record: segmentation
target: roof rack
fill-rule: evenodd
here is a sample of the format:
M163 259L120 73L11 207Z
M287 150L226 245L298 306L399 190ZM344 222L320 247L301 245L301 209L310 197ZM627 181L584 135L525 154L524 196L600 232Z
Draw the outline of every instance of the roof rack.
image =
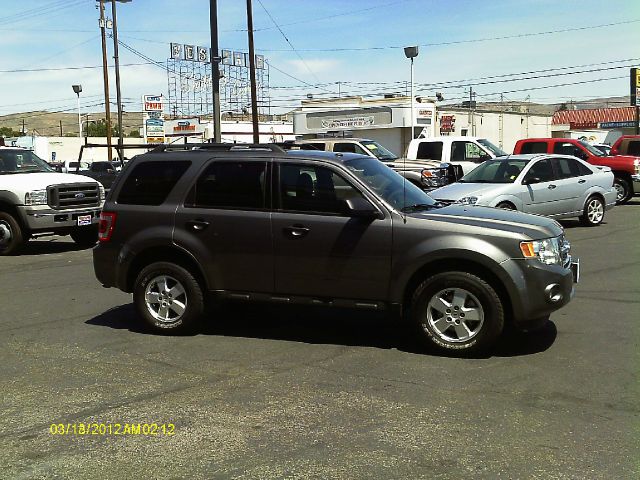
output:
M151 151L155 153L171 150L199 150L232 151L240 151L245 152L250 150L257 151L269 151L277 153L285 153L284 149L275 144L249 144L227 143L218 143L208 142L206 143L166 144L159 145Z

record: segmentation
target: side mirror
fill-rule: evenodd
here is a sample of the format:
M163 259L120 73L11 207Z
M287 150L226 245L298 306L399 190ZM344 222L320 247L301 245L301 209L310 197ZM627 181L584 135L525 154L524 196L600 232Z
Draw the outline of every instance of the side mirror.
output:
M618 149L616 148L612 148L610 151L609 156L615 156L620 154Z
M346 200L346 213L352 217L372 219L379 217L379 211L369 202L363 198L358 196Z
M528 185L532 184L539 183L542 181L541 178L537 177L530 177L523 179L522 184L524 185Z

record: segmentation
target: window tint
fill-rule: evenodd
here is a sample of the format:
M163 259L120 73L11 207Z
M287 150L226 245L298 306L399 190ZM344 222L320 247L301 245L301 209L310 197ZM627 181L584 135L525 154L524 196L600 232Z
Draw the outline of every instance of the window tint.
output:
M558 178L561 179L567 178L576 177L581 175L579 166L579 162L575 160L566 158L555 158L553 160L556 166Z
M417 157L419 159L425 159L441 161L442 157L443 142L422 142L418 144Z
M212 162L199 177L192 193L189 197L188 206L216 208L261 209L265 208L265 182L266 162Z
M579 157L585 153L582 150L573 144L571 143L557 142L554 146L553 153L575 156Z
M123 204L148 205L159 205L163 203L172 189L191 164L191 161L151 161L138 164L131 171L127 177L119 194L117 202Z
M279 209L288 211L311 212L337 215L345 213L346 200L362 195L342 177L328 168L316 166L286 164L280 166L279 191Z
M546 142L524 142L521 148L521 154L526 154L547 153L547 146Z
M546 159L537 162L533 165L525 176L525 181L535 177L539 178L540 182L545 182L553 180L554 176L550 160Z
M317 150L324 151L326 148L326 144L322 142L317 142L312 143L304 143L300 144L301 149L304 150Z
M630 141L628 145L627 155L640 156L640 141Z
M333 146L333 152L354 153L368 155L366 151L358 145L354 143L335 143Z
M580 176L589 175L593 174L593 171L587 166L582 163L578 162L577 162L579 170L579 174Z
M475 161L479 161L481 157L484 153L476 143L470 142L465 142L460 141L456 142L452 142L451 153L451 162Z

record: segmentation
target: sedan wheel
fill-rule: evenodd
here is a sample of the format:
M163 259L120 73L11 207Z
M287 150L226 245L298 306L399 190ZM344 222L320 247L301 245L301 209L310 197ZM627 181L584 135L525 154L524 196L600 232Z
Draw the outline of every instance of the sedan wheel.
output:
M626 203L630 199L631 195L631 188L629 183L625 178L615 177L613 185L616 191L616 203L621 204Z
M601 199L597 197L590 197L587 201L585 206L583 215L580 218L582 224L588 226L596 226L602 223L604 216L604 205Z

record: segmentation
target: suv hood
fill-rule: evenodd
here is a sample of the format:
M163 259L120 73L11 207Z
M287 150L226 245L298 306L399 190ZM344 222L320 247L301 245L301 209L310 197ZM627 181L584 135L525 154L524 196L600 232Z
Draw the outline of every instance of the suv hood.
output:
M432 198L440 200L448 200L455 201L467 196L473 196L480 197L484 194L490 193L494 197L503 186L512 186L513 184L492 183L488 184L480 183L461 183L457 182L452 184L442 187L428 193Z
M452 205L424 212L407 214L409 217L469 226L487 230L516 234L527 237L534 240L559 236L563 231L562 226L554 220L547 217L509 210L488 207L474 206Z

